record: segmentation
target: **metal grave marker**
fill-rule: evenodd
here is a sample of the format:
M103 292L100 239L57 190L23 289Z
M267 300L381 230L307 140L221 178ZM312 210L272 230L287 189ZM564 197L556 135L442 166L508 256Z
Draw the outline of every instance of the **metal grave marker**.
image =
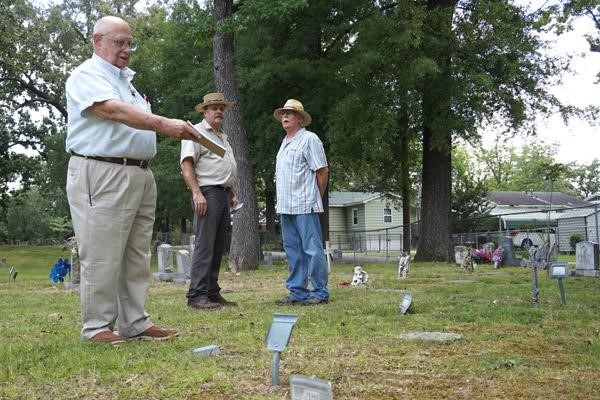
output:
M557 279L561 298L561 303L566 306L566 300L563 283L563 278L569 277L569 270L568 263L564 262L555 262L550 265L549 276L554 279Z
M331 382L315 378L299 375L292 375L290 378L291 400L332 400L333 398Z
M414 311L414 307L412 307L412 298L413 300L412 294L408 293L407 292L404 296L399 308L402 315L413 312Z
M546 269L547 265L546 257L548 252L547 249L542 248L536 249L532 247L530 250L530 261L524 260L526 259L521 260L521 266L531 268L532 272L532 297L531 301L533 305L537 305L539 302L539 291L537 283L537 268Z
M265 340L267 345L268 350L273 351L272 370L272 385L276 386L279 385L279 362L281 353L284 350L288 343L294 326L299 317L298 314L273 313L273 320L270 326Z

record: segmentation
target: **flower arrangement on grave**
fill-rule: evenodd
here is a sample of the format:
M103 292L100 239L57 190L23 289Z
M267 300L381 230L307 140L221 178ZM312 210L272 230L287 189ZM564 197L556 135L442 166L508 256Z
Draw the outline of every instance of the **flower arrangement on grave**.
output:
M492 256L490 253L486 253L483 249L475 249L474 248L472 257L475 262L480 263L486 261L490 262L492 258Z
M499 247L493 251L492 256L492 260L494 267L494 268L498 268L498 266L502 263L503 257L503 248L501 247Z
M63 282L65 277L71 269L71 265L66 258L59 258L56 264L52 267L51 272L49 275L50 279L52 279L54 283Z

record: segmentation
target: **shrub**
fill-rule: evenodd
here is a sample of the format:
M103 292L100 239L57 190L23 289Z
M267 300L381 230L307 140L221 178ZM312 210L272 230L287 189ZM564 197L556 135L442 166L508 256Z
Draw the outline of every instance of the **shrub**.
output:
M575 232L570 235L569 240L571 248L574 250L576 249L576 245L577 243L582 241L583 239L582 235L578 232Z

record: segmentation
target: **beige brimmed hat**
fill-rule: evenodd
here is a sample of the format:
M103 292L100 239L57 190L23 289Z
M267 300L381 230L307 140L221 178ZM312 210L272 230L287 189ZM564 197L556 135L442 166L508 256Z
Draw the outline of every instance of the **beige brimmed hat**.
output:
M223 93L212 93L206 94L203 98L203 102L196 105L194 109L198 112L202 112L206 106L213 105L224 105L227 109L233 105L233 102L225 101Z
M304 111L304 107L300 101L293 99L289 99L282 108L279 108L274 111L274 118L281 122L281 115L284 110L288 110L293 111L303 116L303 126L307 126L312 122L312 118L308 112Z

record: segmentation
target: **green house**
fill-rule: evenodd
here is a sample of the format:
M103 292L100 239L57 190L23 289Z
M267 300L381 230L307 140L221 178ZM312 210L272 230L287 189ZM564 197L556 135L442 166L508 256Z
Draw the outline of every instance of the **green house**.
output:
M402 210L402 197L393 194L354 192L329 192L329 230L330 246L335 249L346 250L351 249L364 252L371 251L402 250L403 221ZM419 209L411 206L411 221L406 221L415 225L419 215Z

